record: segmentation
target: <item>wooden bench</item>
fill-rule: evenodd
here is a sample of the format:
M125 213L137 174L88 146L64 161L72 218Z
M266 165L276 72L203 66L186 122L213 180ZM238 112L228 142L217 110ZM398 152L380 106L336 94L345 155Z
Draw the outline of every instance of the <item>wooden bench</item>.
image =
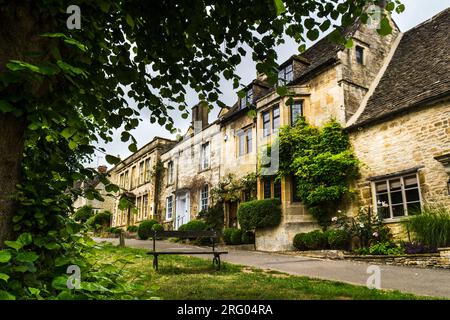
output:
M215 251L216 241L219 236L215 231L154 231L153 236L153 251L148 252L149 255L153 255L153 268L158 271L158 256L161 255L207 255L205 254L213 255L213 265L220 271L220 255L229 253L226 251ZM173 238L171 237L182 238L210 238L212 245L212 251L156 251L156 239Z

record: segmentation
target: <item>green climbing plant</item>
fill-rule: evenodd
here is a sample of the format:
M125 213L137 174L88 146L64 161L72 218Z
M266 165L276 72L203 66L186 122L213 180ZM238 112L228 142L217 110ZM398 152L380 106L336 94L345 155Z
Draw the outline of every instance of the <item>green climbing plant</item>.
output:
M321 128L312 127L302 116L294 126L286 126L281 128L279 136L279 142L280 168L277 176L293 176L297 181L297 188L296 192L299 198L317 220L321 226L325 228L329 225L331 216L337 212L343 200L353 194L351 184L358 176L359 162L352 151L348 135L337 121L331 120Z

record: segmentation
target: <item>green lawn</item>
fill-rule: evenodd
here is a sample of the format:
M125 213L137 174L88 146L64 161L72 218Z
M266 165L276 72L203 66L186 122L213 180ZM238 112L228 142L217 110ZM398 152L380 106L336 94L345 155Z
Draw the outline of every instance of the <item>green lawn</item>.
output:
M98 266L102 264L117 263L124 260L132 262L123 266L123 275L128 283L132 282L136 284L134 292L130 294L141 299L157 296L163 299L174 299L178 300L193 299L258 299L343 299L420 299L420 297L395 291L388 291L372 290L362 286L356 286L337 282L313 279L305 277L293 276L274 271L269 271L226 263L222 263L223 269L217 272L213 267L211 261L193 257L177 256L163 256L159 258L159 271L155 272L152 268L152 256L146 255L146 250L129 248L120 248L105 244L102 249L97 249L95 255L91 257Z

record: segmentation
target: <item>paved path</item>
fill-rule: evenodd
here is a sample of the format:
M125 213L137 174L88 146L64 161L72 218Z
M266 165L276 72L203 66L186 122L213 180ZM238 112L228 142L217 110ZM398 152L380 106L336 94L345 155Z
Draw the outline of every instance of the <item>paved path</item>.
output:
M359 285L365 285L368 277L367 270L369 264L361 262L357 262L337 260L326 260L294 255L289 255L254 251L232 250L227 250L230 252L226 255L222 255L222 260L232 263L266 269L270 269L290 274L330 280L334 280ZM438 269L428 269L396 266L380 265L381 273L381 287L384 289L393 289L416 294L450 298L450 270ZM157 250L179 250L192 249L205 250L205 248L197 247L165 241L157 241ZM140 248L152 249L152 241L147 241L131 239L125 239L126 246ZM118 239L95 239L98 241L106 241L118 244ZM200 258L210 259L210 257L199 255Z

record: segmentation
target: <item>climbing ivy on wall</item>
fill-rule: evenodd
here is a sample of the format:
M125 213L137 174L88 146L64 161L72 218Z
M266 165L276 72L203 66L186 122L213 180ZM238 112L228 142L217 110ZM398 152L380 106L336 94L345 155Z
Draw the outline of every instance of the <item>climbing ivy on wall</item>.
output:
M322 227L326 228L329 224L331 215L335 214L344 199L352 195L351 182L357 178L359 162L353 153L348 135L337 121L331 120L321 128L312 127L302 116L297 122L295 126L286 126L280 129L279 141L280 168L278 172L279 177L293 175L297 180L297 188L296 192L299 198Z

